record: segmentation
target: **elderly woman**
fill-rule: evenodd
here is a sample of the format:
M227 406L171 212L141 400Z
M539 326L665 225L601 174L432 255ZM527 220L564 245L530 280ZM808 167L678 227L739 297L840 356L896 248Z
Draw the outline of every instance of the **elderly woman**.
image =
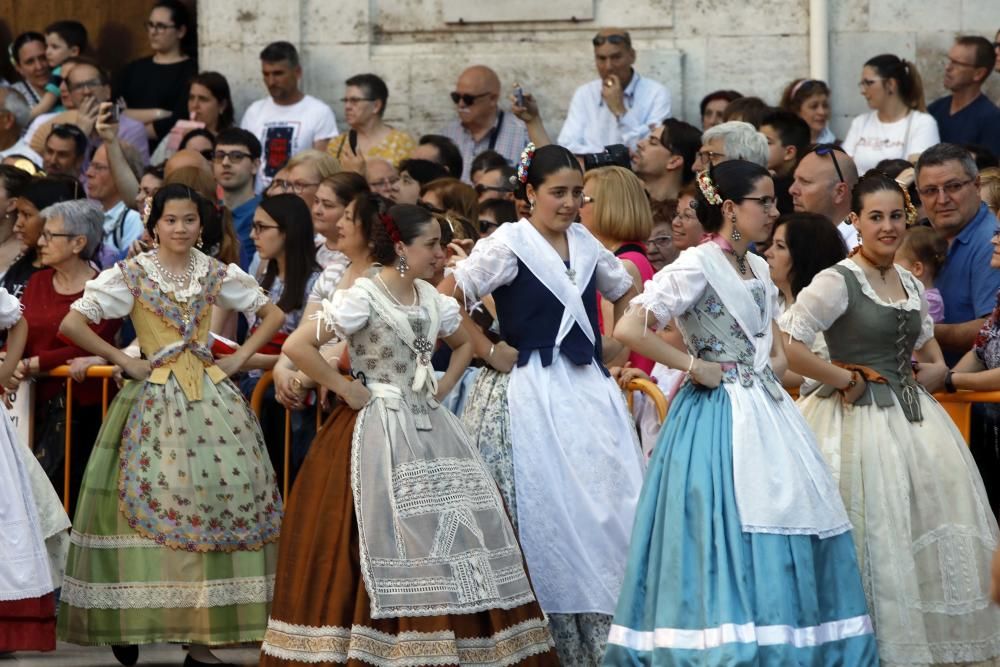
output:
M341 171L340 163L336 158L314 149L308 149L297 154L290 159L283 169L287 174L282 178L278 178L281 174L277 174L269 189L269 194L293 193L301 197L307 206L311 209L314 203L317 190L322 181Z
M71 364L76 380L82 380L87 367L100 361L58 335L59 326L73 302L82 296L85 284L98 273L90 262L103 236L103 214L96 205L84 199L53 204L39 213L42 224L37 243L38 255L42 268L31 276L24 290L22 301L30 333L24 352L20 370L24 377L38 376L60 365ZM40 379L36 383L34 405L34 451L62 497L64 490L63 480L65 424L65 404L64 381L58 378ZM70 493L71 514L89 453L101 424L100 381L90 379L74 391ZM107 321L94 329L103 338L111 342L119 326L119 321Z
M345 97L341 100L344 104L344 116L351 130L336 137L329 142L327 152L347 164L357 155L387 160L396 166L412 152L416 145L412 136L383 122L388 96L388 88L381 78L373 74L358 74L346 80ZM351 136L356 137L356 142L352 147Z

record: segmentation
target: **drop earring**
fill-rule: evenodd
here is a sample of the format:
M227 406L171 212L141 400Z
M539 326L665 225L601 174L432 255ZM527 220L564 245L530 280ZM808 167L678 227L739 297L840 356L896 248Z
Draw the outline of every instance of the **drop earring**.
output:
M856 238L858 246L862 245L862 236L859 230L856 233Z
M533 211L535 207L535 201L533 200L529 200L529 210Z
M405 256L401 254L398 258L396 268L399 273L401 278L405 276L406 272L409 270L409 266Z
M734 213L731 217L731 221L733 225L732 231L730 236L732 241L737 241L741 240L742 236L738 229L736 227L736 217Z
M201 249L204 245L203 236L202 232L199 232L199 235L197 243L197 248Z
M152 244L154 249L159 247L159 240L157 232L154 231L153 234L153 244Z

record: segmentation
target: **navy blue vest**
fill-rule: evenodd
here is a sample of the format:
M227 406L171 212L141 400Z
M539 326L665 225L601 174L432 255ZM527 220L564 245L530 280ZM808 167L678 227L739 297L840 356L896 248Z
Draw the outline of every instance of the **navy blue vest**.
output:
M551 366L556 339L565 307L528 268L518 257L518 273L513 281L494 290L493 294L502 339L519 351L518 366L526 366L533 351L538 351L543 366ZM596 270L592 274L582 297L585 309L597 341L593 345L578 324L574 323L570 332L561 343L559 352L576 365L589 365L594 359L607 375L602 359L602 348L597 316Z

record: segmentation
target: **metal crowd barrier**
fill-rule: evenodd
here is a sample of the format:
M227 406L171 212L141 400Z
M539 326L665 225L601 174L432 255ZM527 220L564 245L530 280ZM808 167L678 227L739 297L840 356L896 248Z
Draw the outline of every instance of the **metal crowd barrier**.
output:
M967 442L970 436L972 403L1000 403L1000 391L988 392L961 391L954 393L938 393L933 396L946 410ZM628 408L632 410L633 392L637 391L643 393L653 401L660 423L665 420L669 407L669 402L655 383L642 379L635 379L628 384L625 391ZM72 415L74 382L66 381L66 407L64 491L63 496L65 509L69 510L70 484L70 467L72 448ZM285 409L283 458L284 472L282 483L283 497L288 498L291 455L291 411ZM107 416L109 398L109 385L114 373L114 366L91 366L86 373L86 378L102 378L102 418ZM261 376L250 399L250 405L256 416L260 418L266 392L273 384L273 374L269 370ZM42 377L64 378L69 379L69 366L60 366L49 371ZM322 424L323 417L322 410L317 407L316 421L318 431ZM798 392L792 391L793 399Z

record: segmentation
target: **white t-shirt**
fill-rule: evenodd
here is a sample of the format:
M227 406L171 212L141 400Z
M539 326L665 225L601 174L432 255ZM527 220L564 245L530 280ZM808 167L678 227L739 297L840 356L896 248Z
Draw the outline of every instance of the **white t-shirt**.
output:
M929 114L914 110L901 119L891 123L883 123L879 119L875 110L854 118L842 147L854 160L860 176L874 167L883 159L906 159L911 155L921 153L928 148L940 142L939 132L935 119Z
M241 127L257 136L263 149L260 169L257 176L256 189L258 195L269 185L274 176L292 156L313 146L316 141L330 139L338 134L336 119L333 111L328 105L310 95L306 95L297 104L284 106L276 104L271 97L258 100L249 107L242 118Z

